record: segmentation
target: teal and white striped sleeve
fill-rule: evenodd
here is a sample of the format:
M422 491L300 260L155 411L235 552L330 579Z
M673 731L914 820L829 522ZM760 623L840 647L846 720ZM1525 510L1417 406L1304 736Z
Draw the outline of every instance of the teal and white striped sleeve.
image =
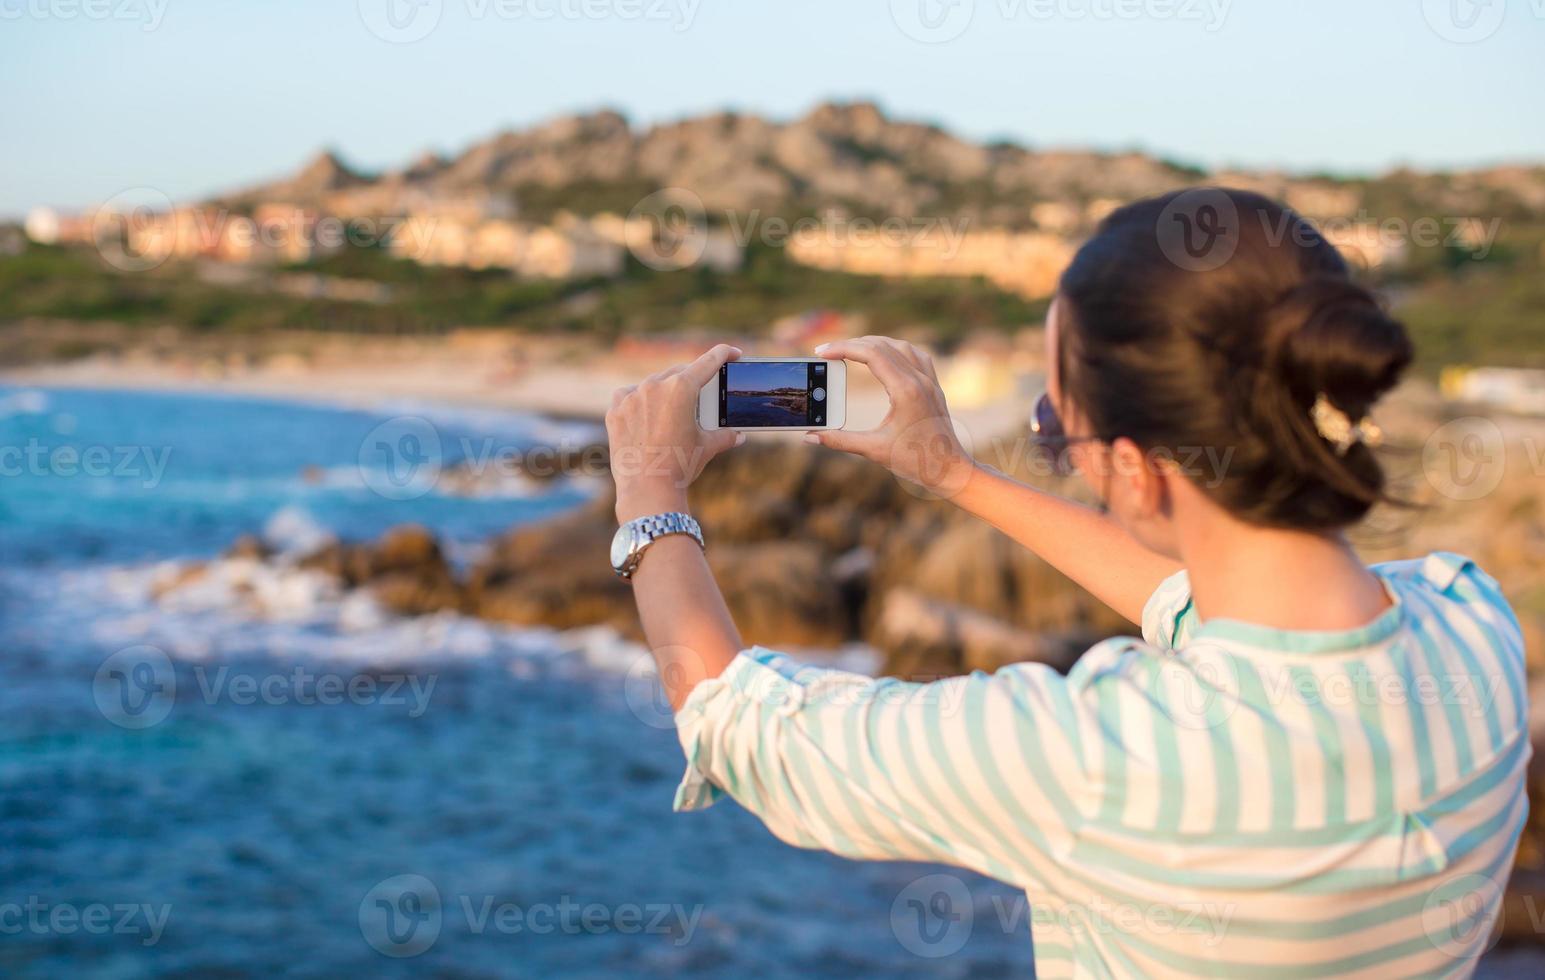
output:
M1072 703L1068 681L1044 665L1026 664L921 685L805 665L776 652L755 647L737 657L720 677L699 684L677 715L678 733L687 758L687 772L675 799L676 810L700 809L727 792L788 843L860 859L930 860L965 866L1026 888L1043 880L1043 872L1069 849L1087 786L1079 743L1089 718Z

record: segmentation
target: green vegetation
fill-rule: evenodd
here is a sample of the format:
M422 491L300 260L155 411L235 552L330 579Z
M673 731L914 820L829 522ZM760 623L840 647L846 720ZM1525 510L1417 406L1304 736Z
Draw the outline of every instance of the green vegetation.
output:
M206 281L192 265L173 262L147 272L125 273L109 267L90 250L32 247L17 256L0 259L0 324L30 317L121 323L133 327L172 326L211 334L290 330L321 330L372 333L436 333L462 326L501 326L524 332L586 332L606 341L621 335L704 328L756 335L782 316L818 309L866 314L873 329L893 331L922 326L947 341L977 328L1014 327L1039 321L1046 303L1024 300L979 280L888 280L809 268L791 262L776 246L752 245L741 270L727 275L704 268L659 273L633 261L618 280L522 281L503 271L426 267L394 258L380 249L353 249L311 264L259 275L253 282L233 286ZM275 275L298 272L384 284L390 297L379 303L298 297L275 288Z
M926 329L945 347L974 329L1015 328L1040 321L1047 303L1025 300L979 279L885 279L810 268L793 263L778 246L752 244L738 273L718 273L706 268L661 273L632 261L617 280L522 281L503 271L428 267L394 258L380 248L354 248L306 266L250 272L246 281L204 276L194 264L173 262L147 272L127 273L111 268L89 249L34 247L0 260L0 325L34 318L121 325L127 330L168 326L206 335L256 335L276 331L325 331L382 334L434 334L462 326L507 328L519 332L589 334L604 342L622 335L705 329L755 336L780 317L819 309L865 315L876 333ZM1379 280L1416 339L1422 368L1430 374L1447 363L1545 365L1545 223L1499 204L1495 241L1462 245L1454 222L1437 222L1436 231L1410 244L1402 264ZM295 273L386 287L380 302L309 297L284 284ZM1359 188L1409 227L1420 218L1424 189L1385 180Z

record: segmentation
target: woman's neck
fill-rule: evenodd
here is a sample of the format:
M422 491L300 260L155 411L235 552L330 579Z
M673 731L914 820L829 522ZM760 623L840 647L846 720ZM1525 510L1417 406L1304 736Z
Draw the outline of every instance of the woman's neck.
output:
M1238 620L1277 629L1328 631L1354 629L1372 621L1392 603L1386 590L1341 536L1252 526L1217 514L1181 535L1186 544L1182 550L1198 615L1202 621L1215 618Z

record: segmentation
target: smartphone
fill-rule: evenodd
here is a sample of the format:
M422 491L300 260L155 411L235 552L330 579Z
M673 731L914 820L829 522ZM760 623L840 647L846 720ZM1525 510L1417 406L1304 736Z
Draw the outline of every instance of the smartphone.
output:
M769 431L800 431L843 428L846 421L846 364L842 361L811 358L742 357L724 364L715 379L702 388L697 414L701 427L707 430L723 428Z

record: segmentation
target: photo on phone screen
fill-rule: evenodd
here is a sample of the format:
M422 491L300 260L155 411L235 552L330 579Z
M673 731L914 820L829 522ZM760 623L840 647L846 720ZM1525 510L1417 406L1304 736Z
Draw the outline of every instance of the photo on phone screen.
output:
M720 369L720 426L733 428L821 426L825 424L827 364L823 361L730 361Z

